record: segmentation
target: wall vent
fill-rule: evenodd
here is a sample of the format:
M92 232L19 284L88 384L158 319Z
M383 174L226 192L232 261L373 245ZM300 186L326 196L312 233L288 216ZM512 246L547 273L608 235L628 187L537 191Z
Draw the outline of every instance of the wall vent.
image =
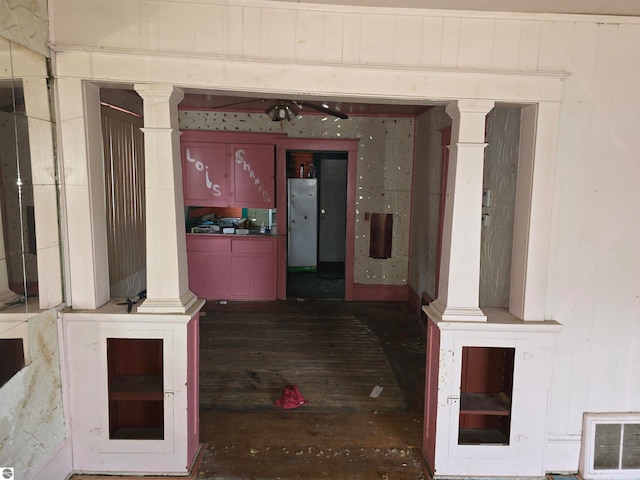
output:
M594 479L640 479L640 412L637 413L585 413L583 421L583 431L580 464L580 473L585 480Z

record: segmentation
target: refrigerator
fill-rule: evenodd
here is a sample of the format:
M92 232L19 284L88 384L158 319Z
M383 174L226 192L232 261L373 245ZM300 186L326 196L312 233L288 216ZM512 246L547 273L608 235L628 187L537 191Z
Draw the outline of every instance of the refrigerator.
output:
M317 265L318 213L317 178L289 178L288 183L288 269L294 271L316 271Z

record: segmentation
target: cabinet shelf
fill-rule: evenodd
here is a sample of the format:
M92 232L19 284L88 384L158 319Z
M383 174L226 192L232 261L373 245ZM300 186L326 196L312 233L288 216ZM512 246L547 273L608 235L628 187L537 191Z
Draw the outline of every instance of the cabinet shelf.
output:
M505 393L461 393L460 413L467 415L483 415L506 416L510 416L510 399Z
M163 387L161 375L120 375L112 379L110 385L110 392L109 399L112 400L144 401L163 400Z

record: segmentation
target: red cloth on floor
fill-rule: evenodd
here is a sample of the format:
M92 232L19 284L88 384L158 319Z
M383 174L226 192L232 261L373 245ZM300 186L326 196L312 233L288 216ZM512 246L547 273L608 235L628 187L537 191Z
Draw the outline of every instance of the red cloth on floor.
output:
M280 399L276 400L275 405L280 408L287 409L297 408L307 402L301 394L297 386L295 385L287 385L284 390L282 397Z

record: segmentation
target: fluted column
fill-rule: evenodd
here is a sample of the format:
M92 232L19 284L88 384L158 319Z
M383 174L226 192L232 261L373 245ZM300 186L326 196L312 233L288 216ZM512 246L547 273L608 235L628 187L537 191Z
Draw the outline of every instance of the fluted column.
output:
M146 223L146 238L147 298L138 309L138 312L153 313L185 313L198 299L188 288L188 278L185 235L184 230L184 213L177 106L183 97L182 91L170 85L155 85L139 84L134 87L143 99L144 109L145 181Z
M447 105L446 112L453 118L444 218L438 298L428 306L428 314L437 319L445 321L486 321L486 317L479 307L480 252L484 150L486 146L485 139L485 129L486 115L494 106L494 102L471 100L458 100Z

